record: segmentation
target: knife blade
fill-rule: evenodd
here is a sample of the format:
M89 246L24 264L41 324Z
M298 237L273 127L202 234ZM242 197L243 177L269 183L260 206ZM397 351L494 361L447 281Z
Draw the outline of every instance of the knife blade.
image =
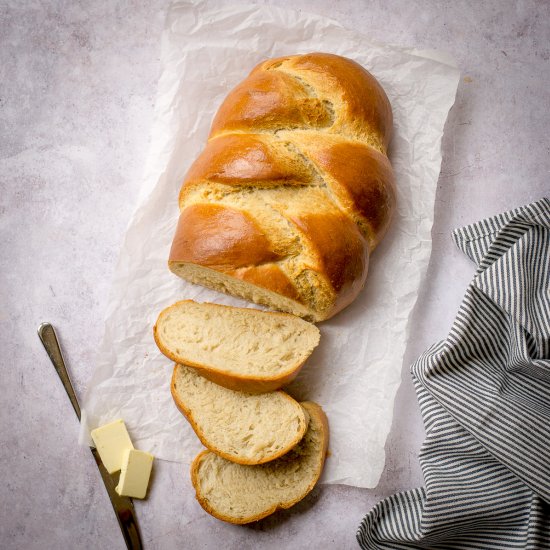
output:
M142 545L135 511L131 497L120 496L115 490L116 481L107 471L102 463L96 448L90 447L109 497L127 546L128 550L142 550ZM81 410L66 367L54 328L50 323L42 323L38 329L38 334L68 395L79 421L81 417Z

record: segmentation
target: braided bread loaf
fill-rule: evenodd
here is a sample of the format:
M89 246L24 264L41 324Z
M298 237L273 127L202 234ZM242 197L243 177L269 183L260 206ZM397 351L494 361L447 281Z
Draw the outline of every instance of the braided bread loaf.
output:
M180 218L170 254L169 267L176 274L189 281L316 321L327 319L353 301L363 286L366 277L369 255L387 230L395 205L393 174L386 153L392 126L392 112L387 96L374 77L354 61L331 54L313 53L269 60L259 64L243 82L230 92L215 116L206 148L188 171L179 196Z

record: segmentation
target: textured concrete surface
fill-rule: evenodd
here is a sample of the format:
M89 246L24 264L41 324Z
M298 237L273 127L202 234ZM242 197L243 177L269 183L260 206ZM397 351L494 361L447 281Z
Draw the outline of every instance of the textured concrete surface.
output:
M91 373L119 245L138 193L138 184L146 152L159 64L159 52L165 2L145 2L20 2L0 0L0 319L2 353L2 383L0 391L0 463L3 481L0 487L0 547L9 549L60 548L124 548L123 542L99 476L88 451L77 446L77 423L69 403L37 338L36 328L44 319L56 324L77 391L81 394ZM293 0L289 6L330 16L380 41L446 50L454 56L463 72L457 100L448 120L443 141L443 162L436 201L433 256L414 316L412 334L405 360L409 363L431 343L445 335L474 268L451 246L450 231L455 227L550 194L550 150L548 131L550 120L550 3L537 1L441 1L400 0L365 2L346 0ZM407 370L397 398L393 428L387 443L387 464L381 483L374 491L337 486L318 488L297 507L249 527L228 526L207 516L194 500L187 473L177 464L157 463L149 500L136 504L146 549L192 548L205 549L355 548L355 530L362 517L381 497L422 483L416 456L424 434Z

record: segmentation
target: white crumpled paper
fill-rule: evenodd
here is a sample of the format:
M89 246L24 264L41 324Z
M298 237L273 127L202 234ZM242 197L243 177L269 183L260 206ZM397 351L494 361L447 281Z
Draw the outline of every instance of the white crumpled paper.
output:
M89 443L88 430L119 417L125 419L136 447L149 451L161 459L189 462L202 446L172 401L169 386L173 365L156 348L151 331L158 314L167 305L184 298L238 305L251 305L218 293L187 284L167 270L167 257L178 217L177 195L186 170L205 145L212 117L229 90L243 79L257 63L269 57L316 51L331 52L352 58L372 72L384 87L393 107L395 133L389 150L397 181L397 212L390 231L372 257L366 286L355 302L336 317L320 324L321 342L289 390L296 398L313 400L321 404L330 419L330 453L322 481L375 488L384 467L384 443L391 427L394 398L401 380L402 363L408 336L408 323L430 255L434 200L441 159L440 144L446 116L454 100L460 72L439 54L376 44L361 34L343 28L335 21L310 14L264 6L236 6L216 7L208 3L177 2L170 7L162 40L163 73L159 81L151 146L139 203L128 228L115 276L98 361L84 400L81 442Z

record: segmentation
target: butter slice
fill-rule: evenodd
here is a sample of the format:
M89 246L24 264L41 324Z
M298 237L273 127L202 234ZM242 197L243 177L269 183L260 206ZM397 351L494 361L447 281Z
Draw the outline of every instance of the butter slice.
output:
M120 419L100 427L91 431L91 436L99 454L102 462L107 470L111 474L122 469L125 452L134 448L123 420Z
M116 491L119 495L142 499L145 498L151 472L154 456L146 452L130 449L125 452L120 476Z

